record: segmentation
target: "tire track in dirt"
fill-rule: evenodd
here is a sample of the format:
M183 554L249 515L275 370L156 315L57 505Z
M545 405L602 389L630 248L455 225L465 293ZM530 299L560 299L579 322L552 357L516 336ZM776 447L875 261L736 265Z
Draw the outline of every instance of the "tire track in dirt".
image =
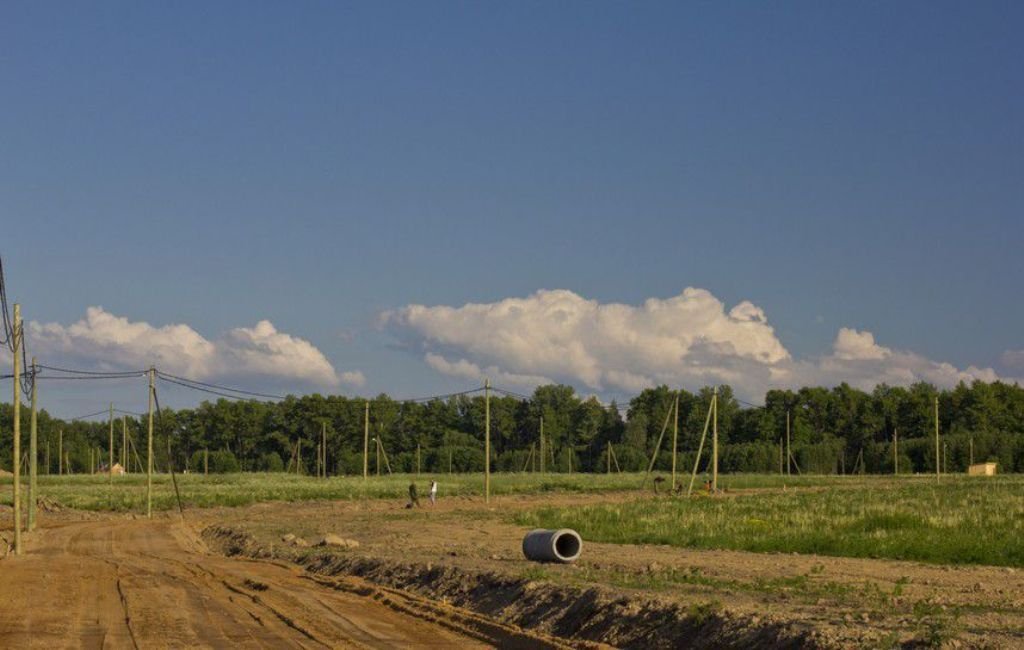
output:
M43 528L26 536L27 554L5 559L0 566L4 578L0 584L0 647L139 647L356 647L379 648L408 647L462 648L489 645L473 627L463 627L456 615L451 622L411 605L404 610L351 591L333 589L303 579L301 570L276 564L237 560L196 552L204 546L178 523L165 519L132 521L111 518Z

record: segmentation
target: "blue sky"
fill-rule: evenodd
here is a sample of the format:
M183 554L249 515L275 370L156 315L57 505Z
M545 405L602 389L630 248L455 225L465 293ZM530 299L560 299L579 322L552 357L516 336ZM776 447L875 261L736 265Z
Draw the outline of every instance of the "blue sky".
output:
M94 305L134 323L186 324L209 341L266 319L280 332L309 342L338 372L361 371L366 383L328 386L328 390L418 395L471 386L472 367L575 383L582 391L625 396L632 385L537 361L468 334L442 337L425 322L380 326L381 313L414 304L457 307L531 297L538 289L563 289L601 305L673 298L689 286L706 290L729 309L745 300L759 307L791 359L820 366L788 377L828 381L894 376L866 370L829 375L815 359L832 354L841 327L870 333L882 348L853 361L891 359L898 350L963 370L972 366L1019 378L1024 313L1021 299L1024 189L1024 7L1019 3L605 3L25 3L6 3L0 23L0 241L11 297L22 303L26 319L69 327ZM699 385L702 377L591 350L602 370ZM254 388L292 386L272 373L224 367L205 376ZM66 415L102 397L90 389L61 387L48 407ZM745 356L728 332L709 355ZM425 362L425 353L468 364L463 372ZM701 341L716 338L685 319L677 324ZM52 341L37 345L51 359L66 357ZM558 335L523 345L557 350ZM119 401L133 399L135 387L112 389Z

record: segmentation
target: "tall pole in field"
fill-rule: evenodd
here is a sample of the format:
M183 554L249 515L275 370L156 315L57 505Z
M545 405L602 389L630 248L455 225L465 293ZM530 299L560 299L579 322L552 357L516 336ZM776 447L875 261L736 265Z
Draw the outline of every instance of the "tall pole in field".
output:
M63 466L64 460L62 444L63 430L59 430L58 445L58 476L63 475Z
M128 461L127 436L126 416L122 414L122 439L121 462L122 467L125 473L128 473L129 462Z
M606 473L610 475L611 471L611 457L612 453L611 448L611 441L609 440L607 444L607 469Z
M322 460L321 464L323 469L323 478L326 479L328 474L327 467L327 452L326 429L326 420L322 424L321 444L322 456Z
M678 411L679 405L679 394L677 390L675 397L674 412L672 460L672 475L671 488L674 492L676 488L677 453L678 445L678 423L679 415Z
M30 431L29 487L28 492L28 530L33 531L36 526L36 521L38 490L37 480L38 472L37 427L37 404L36 357L32 357L32 367Z
M365 403L364 426L364 443L363 466L363 474L364 480L368 478L368 458L369 436L369 402L368 399Z
M934 399L935 432L935 450L936 472L936 477L938 483L940 481L941 471L940 445L939 426L938 395Z
M152 366L149 371L148 423L148 429L147 448L148 452L147 461L147 517L152 519L152 490L153 456L153 417L155 386L155 370Z
M20 468L21 464L20 441L20 390L21 370L20 366L22 338L20 311L20 304L16 303L13 306L13 420L13 452L12 456L13 484L13 507L15 554L22 555L21 524Z
M717 494L718 464L718 414L717 410L718 402L718 387L715 385L713 396L713 440L712 449L713 463L712 486L712 492Z
M545 473L545 455L544 432L544 424L543 415L540 418L539 442L540 456L540 473Z
M786 472L787 476L791 476L791 461L792 457L791 450L790 417L790 412L787 408L786 415Z
M485 382L484 386L485 392L485 487L485 503L489 503L490 497L490 385L489 378L485 378Z
M108 468L110 493L111 501L113 500L113 475L114 453L114 436L113 403L110 404L109 421L109 449Z
M894 427L893 434L893 444L894 466L894 474L898 476L898 433L897 428Z

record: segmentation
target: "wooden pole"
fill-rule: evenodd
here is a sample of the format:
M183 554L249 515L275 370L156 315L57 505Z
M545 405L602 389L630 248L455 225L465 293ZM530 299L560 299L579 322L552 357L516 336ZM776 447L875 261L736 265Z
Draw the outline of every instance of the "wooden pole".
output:
M779 465L780 475L784 475L784 443L782 438L780 436L779 445Z
M64 471L64 465L63 460L64 458L62 444L63 431L59 429L58 446L58 476L63 475Z
M540 424L539 434L540 470L541 474L545 472L545 454L544 431L544 421L542 415L539 420Z
M37 383L36 379L37 369L36 357L32 356L32 368L30 430L30 447L28 499L28 530L33 531L36 527L37 504L38 494L38 480L37 417Z
M894 475L898 475L898 431L896 427L894 427L893 434L893 444L894 466Z
M380 441L379 436L374 438L376 449L376 475L379 477L381 474L381 445Z
M485 499L485 503L489 503L490 499L490 383L488 378L485 378L484 391L485 389L485 479L484 483Z
M610 475L611 471L611 441L609 440L607 444L607 466L606 473Z
M326 429L326 421L322 421L321 442L321 452L322 458L321 462L322 472L322 478L326 479L328 475L327 466L327 452Z
M787 476L791 476L792 471L791 464L792 453L791 450L790 416L790 411L788 408L786 414L786 472Z
M113 475L114 453L114 431L113 408L113 404L110 402L109 423L109 437L108 472L109 478L108 482L110 493L110 501L112 506L113 500Z
M153 417L155 386L155 370L152 366L149 371L148 423L147 452L147 518L152 518L152 496L153 452Z
M938 395L934 399L935 432L935 450L936 472L936 479L939 483L941 475L940 441L939 430L939 426Z
M717 493L718 469L718 414L717 410L718 402L718 387L715 385L713 397L713 438L712 453L713 457L712 480L712 493Z
M13 487L14 546L16 555L22 555L21 524L21 505L20 482L21 465L20 440L21 433L20 426L21 352L22 338L20 304L16 303L13 306L13 401L13 451L12 455Z
M369 436L369 403L368 399L365 403L364 426L364 437L363 474L364 480L368 478L368 458Z
M127 430L126 421L126 416L122 414L122 446L121 461L122 467L125 473L129 473L129 466L130 464L128 452Z
M693 486L698 469L700 460L712 416L712 402L709 406L698 449L695 459L694 465L687 493L688 498L691 495Z
M672 471L671 484L671 488L673 492L676 490L677 472L678 433L679 407L679 394L677 390L675 397L674 408L673 437L672 460L671 467Z

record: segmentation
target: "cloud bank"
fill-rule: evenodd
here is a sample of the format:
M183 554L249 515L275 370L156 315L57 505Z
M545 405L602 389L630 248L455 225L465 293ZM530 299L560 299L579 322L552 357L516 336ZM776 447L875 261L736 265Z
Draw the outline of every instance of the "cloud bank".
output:
M881 382L903 385L924 380L944 387L976 379L992 382L1000 377L990 368L959 368L909 352L894 350L878 344L871 332L840 328L829 355L795 360L776 335L763 309L746 300L730 308L705 289L687 288L680 295L666 299L650 298L640 305L596 302L567 290L542 290L526 297L456 307L412 305L382 314L381 324L423 355L427 364L442 374L469 379L490 378L525 385L539 385L552 380L574 384L598 392L633 392L662 383L683 387L727 382L748 398L760 397L768 388L813 385L835 385L844 381L866 390Z
M308 341L277 330L270 321L261 320L255 326L232 329L216 340L208 340L188 325L180 324L156 326L109 313L101 307L89 307L84 318L69 325L31 322L26 325L26 336L30 350L45 360L68 359L77 364L102 369L144 368L153 365L168 372L202 380L222 378L259 378L329 387L346 384L358 387L366 383L362 373L357 371L338 373L324 355Z

